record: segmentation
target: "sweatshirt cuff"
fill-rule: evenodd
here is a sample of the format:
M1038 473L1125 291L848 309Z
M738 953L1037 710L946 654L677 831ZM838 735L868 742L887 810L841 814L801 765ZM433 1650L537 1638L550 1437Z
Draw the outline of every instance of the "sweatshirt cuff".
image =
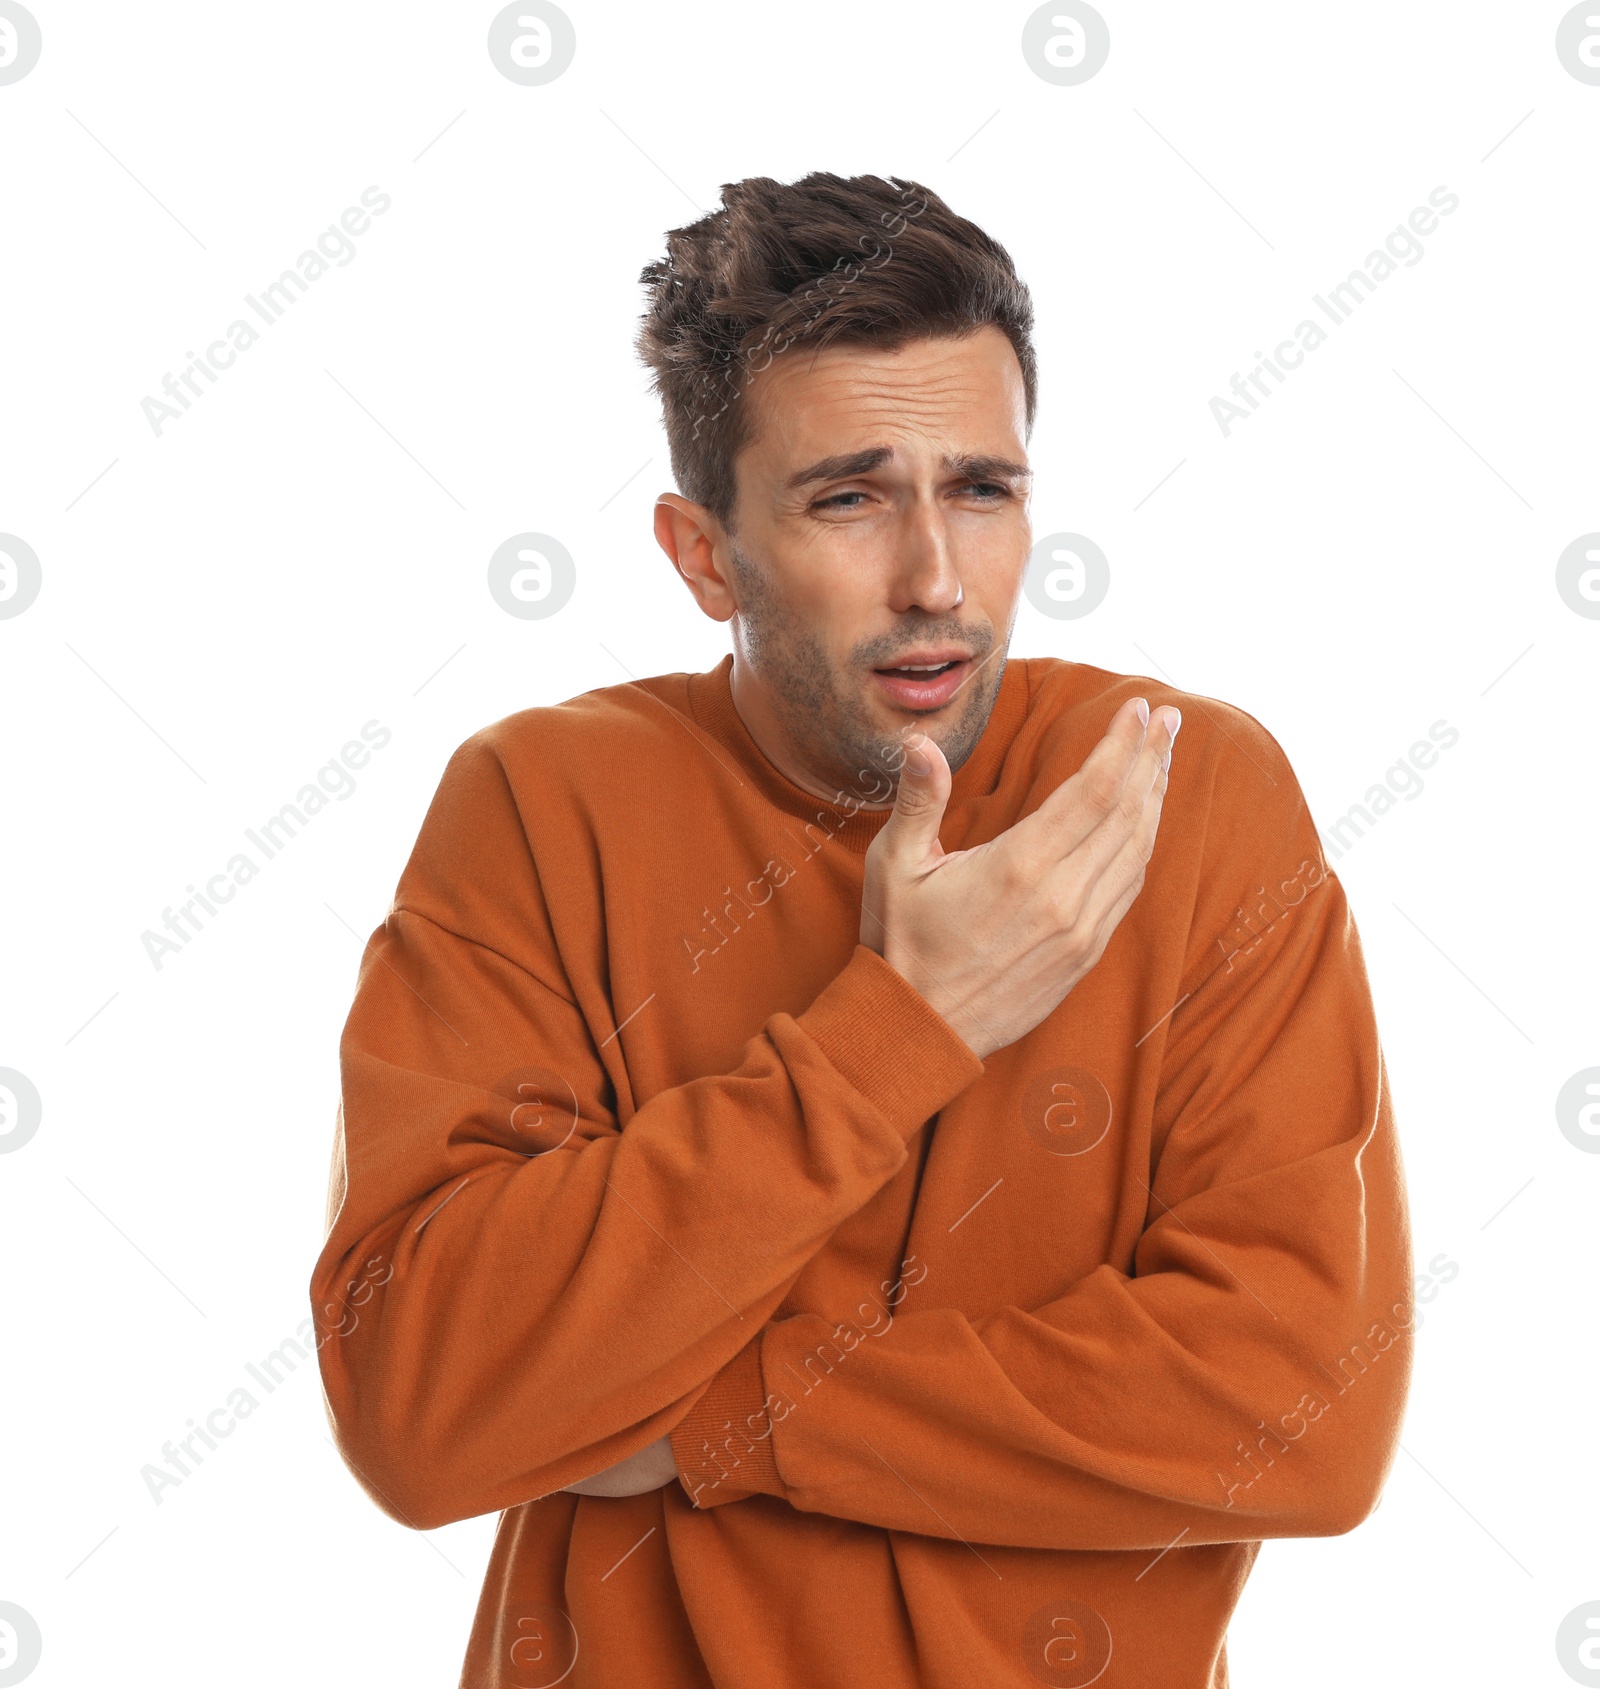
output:
M760 1333L714 1375L706 1390L669 1437L681 1483L695 1506L705 1508L760 1492L783 1498L786 1493L772 1453L772 1422L766 1411L766 1395L760 1357Z
M898 971L868 947L858 944L848 964L795 1020L836 1069L908 1139L984 1071L984 1063L954 1029Z

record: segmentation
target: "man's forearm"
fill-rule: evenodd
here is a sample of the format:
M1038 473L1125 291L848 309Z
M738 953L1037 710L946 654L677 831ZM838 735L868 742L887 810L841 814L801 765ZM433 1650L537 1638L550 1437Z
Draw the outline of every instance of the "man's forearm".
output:
M416 1045L445 1038L414 1005L407 975L437 981L459 966L456 938L400 910L387 954L367 965L344 1050L346 1135L362 1152L314 1279L323 1378L347 1459L395 1516L426 1525L503 1508L593 1476L671 1427L678 1409L769 1315L831 1232L896 1174L921 1123L982 1070L975 1055L880 958L862 949L803 1015L774 1017L734 1074L704 1078L651 1097L620 1132L585 1121L586 1134L543 1156L512 1154L472 1124L483 1108L459 1082L430 1077L426 1067L460 1060ZM499 1012L485 1001L473 1042L501 1070L527 1058L531 1027L556 1012L533 990ZM342 1294L361 1263L381 1256L388 1267L382 1289L353 1311ZM407 1120L408 1162L400 1169L366 1146L397 1117ZM577 1027L539 1051L552 1071L581 1072ZM402 1175L415 1181L409 1198L394 1190Z

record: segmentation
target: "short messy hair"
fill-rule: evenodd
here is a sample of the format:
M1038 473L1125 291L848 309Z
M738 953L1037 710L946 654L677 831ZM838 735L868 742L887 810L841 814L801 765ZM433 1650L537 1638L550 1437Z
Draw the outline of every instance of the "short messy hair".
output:
M672 465L681 492L730 527L735 500L734 457L751 439L745 399L750 380L782 351L844 343L893 349L917 338L966 335L991 324L1006 334L1021 366L1029 431L1036 411L1037 367L1032 343L1032 300L1003 247L930 190L904 178L814 172L788 185L762 176L723 185L721 207L667 235L667 255L640 272L648 300L635 343L661 400Z

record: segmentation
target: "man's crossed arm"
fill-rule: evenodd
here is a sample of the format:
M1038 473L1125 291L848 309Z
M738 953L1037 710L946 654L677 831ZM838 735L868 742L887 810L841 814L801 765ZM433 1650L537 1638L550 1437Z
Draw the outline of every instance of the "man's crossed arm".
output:
M1339 894L1285 935L1266 966L1201 998L1168 1040L1170 1115L1134 1276L1101 1268L1045 1309L1001 1309L979 1322L937 1307L902 1316L791 1410L767 1382L839 1341L838 1329L814 1315L772 1318L794 1280L839 1224L893 1178L920 1126L982 1073L981 1059L1037 1026L1093 966L1144 882L1171 759L1167 714L1149 725L1128 705L1082 768L1037 810L989 845L946 855L937 834L950 776L936 747L903 779L896 810L869 852L861 949L804 1014L773 1016L733 1075L705 1077L650 1098L620 1131L603 1103L608 1079L578 1006L560 988L451 926L423 883L407 890L369 952L342 1051L346 1080L344 1190L315 1278L324 1380L345 1457L388 1511L423 1527L516 1504L556 1489L627 1495L682 1476L700 1506L764 1491L802 1508L928 1534L1090 1548L1342 1529L1369 1506L1388 1456L1381 1429L1404 1383L1402 1361L1314 1441L1289 1436L1313 1361L1376 1333L1375 1296L1404 1281L1403 1227L1386 1092L1360 962ZM494 1129L483 1047L525 1053L530 1022L578 1101L567 1141L532 1158ZM430 819L438 857L469 839L511 850L516 813L479 746L460 771L476 801ZM1283 1449L1281 1484L1252 1486L1234 1443ZM1237 1039L1243 1016L1263 1053L1248 1072L1219 1058L1218 1029ZM342 1292L374 1258L393 1268L358 1317ZM1331 1087L1323 1055L1329 1021L1349 1029L1350 1061ZM469 1017L476 1050L453 1049L445 1025ZM763 1157L737 1153L759 1128Z

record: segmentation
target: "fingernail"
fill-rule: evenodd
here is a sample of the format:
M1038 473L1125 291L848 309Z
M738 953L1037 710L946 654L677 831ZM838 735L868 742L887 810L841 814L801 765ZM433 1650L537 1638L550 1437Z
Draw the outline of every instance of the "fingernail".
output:
M905 746L904 766L917 778L929 774L931 764L923 748L924 741L920 736Z
M1143 726L1148 726L1150 715L1148 701L1141 697L1136 700L1136 711Z
M1182 725L1182 712L1174 708L1171 711L1171 721L1169 727L1170 738L1174 741Z

